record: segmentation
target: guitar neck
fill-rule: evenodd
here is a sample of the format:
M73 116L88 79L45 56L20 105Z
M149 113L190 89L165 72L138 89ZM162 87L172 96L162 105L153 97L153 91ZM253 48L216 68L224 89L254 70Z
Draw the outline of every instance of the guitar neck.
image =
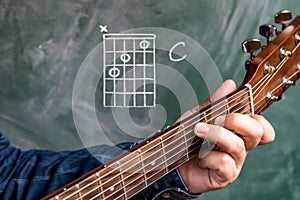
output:
M212 105L210 105L198 112L190 115L159 133L131 149L127 152L90 172L90 173L76 180L52 194L44 198L44 199L128 199L182 164L198 154L203 141L195 137L193 130L195 124L199 122L212 123L218 116L233 112L246 113L250 113L252 105L251 102L252 97L249 88L245 87L229 96L218 101Z

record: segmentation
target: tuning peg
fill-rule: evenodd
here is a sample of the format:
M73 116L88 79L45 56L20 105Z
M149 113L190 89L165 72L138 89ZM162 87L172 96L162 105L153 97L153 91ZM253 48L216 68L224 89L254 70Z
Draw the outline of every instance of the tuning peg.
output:
M291 11L287 10L282 10L275 14L275 23L283 24L282 25L282 29L283 31L286 27L286 24L292 19L292 15Z
M294 81L289 80L288 77L284 76L283 79L283 85L282 83L283 88L287 85L294 85Z
M278 96L273 95L271 92L270 92L268 92L267 95L267 103L268 103L273 100L277 101L281 98Z
M255 56L254 53L261 48L261 43L259 39L251 39L244 41L242 44L242 51L246 53L250 53L250 57L251 61Z
M261 25L259 28L259 34L267 38L267 44L269 44L270 40L270 38L276 36L277 34L277 30L276 26L268 24L263 24L265 25Z

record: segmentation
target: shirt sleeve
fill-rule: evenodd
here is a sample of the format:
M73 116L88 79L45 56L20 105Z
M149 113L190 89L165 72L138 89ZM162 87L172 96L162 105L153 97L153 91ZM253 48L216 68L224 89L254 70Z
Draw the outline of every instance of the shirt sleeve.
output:
M75 151L69 151L57 152L45 150L36 150L22 151L16 147L10 146L9 140L3 138L0 132L0 199L26 199L30 200L39 199L65 185L118 155L132 146L132 143L124 143L114 146L102 145L86 149ZM198 197L198 195L190 194L176 169L142 191L132 198L133 200L164 199L190 199Z

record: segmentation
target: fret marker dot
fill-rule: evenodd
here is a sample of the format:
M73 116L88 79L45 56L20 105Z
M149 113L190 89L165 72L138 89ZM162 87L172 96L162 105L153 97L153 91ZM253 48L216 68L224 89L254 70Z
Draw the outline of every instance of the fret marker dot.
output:
M151 164L153 166L157 163L154 161L152 161Z
M111 186L110 189L110 191L113 191L114 190L114 186Z
M76 184L76 188L79 188L79 184Z
M58 194L57 196L56 194L55 199L57 199L58 200L59 198Z

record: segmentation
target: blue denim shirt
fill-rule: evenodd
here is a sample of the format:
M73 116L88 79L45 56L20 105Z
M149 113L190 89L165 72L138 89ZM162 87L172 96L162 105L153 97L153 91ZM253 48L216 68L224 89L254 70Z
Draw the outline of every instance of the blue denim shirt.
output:
M0 132L0 199L29 200L39 199L54 191L109 160L119 154L124 150L130 148L131 143L123 143L114 147L105 145L75 151L69 151L57 152L46 150L36 150L22 151L16 147L10 146L9 140L3 137ZM174 170L136 195L132 199L142 200L155 199L191 199L199 196L188 193L187 189L176 169Z

